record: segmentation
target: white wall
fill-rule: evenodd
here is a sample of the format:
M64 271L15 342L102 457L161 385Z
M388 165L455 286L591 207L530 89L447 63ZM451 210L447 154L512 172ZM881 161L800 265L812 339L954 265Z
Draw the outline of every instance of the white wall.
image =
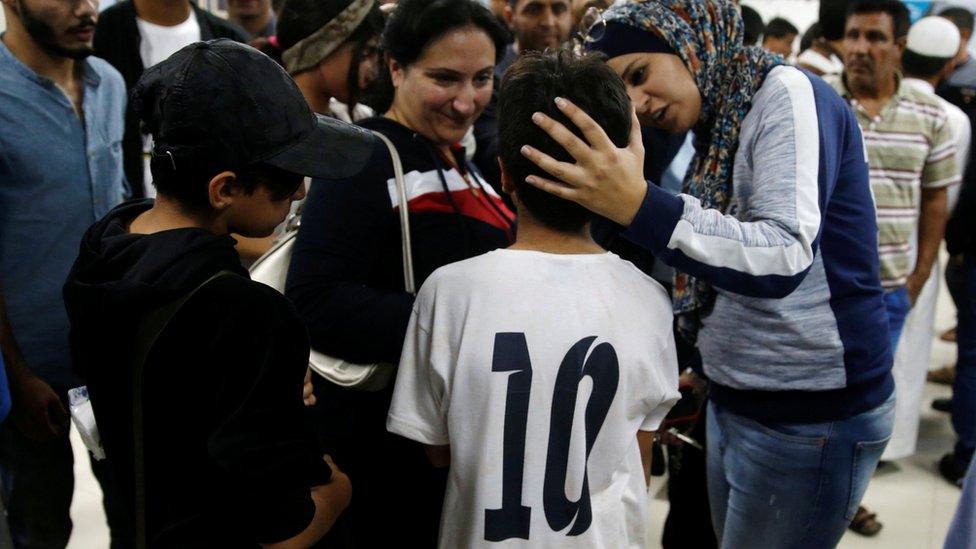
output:
M776 17L781 17L792 23L802 34L819 18L819 1L815 0L742 0L742 5L747 5L757 11L766 23Z

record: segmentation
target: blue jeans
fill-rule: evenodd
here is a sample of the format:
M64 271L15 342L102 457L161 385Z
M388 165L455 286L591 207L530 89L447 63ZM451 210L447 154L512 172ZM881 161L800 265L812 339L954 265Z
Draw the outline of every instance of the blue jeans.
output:
M944 545L944 549L976 549L976 461L971 463L962 488L962 493L952 522L949 529Z
M810 424L787 424L763 423L737 415L711 401L707 418L707 467L709 496L713 521L720 547L730 549L761 547L834 548L854 516L892 432L895 406L893 397L877 408L845 420Z
M885 293L884 298L889 318L889 332L892 357L894 355L898 347L899 340L903 330L906 318L911 308L911 304L907 290L905 287Z
M957 357L956 376L953 386L952 411L952 423L958 439L954 452L957 463L963 470L968 464L976 448L976 256L965 254L959 264L955 258L950 259L951 268L947 268L946 275L947 285L957 306L958 314L957 339Z

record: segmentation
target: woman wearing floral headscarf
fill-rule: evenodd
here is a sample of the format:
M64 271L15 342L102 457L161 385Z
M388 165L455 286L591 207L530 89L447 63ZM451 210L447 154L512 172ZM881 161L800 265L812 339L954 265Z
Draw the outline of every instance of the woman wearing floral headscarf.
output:
M742 44L742 23L734 2L721 0L660 0L617 3L604 14L605 32L587 46L602 52L627 85L638 122L674 133L694 130L696 155L688 171L682 195L674 196L643 180L643 151L639 141L617 149L585 113L565 101L559 107L583 132L585 142L553 119L537 115L535 121L574 156L576 163L559 162L528 147L522 152L553 176L552 180L530 176L530 183L582 205L627 228L622 233L680 271L675 281L675 306L681 334L696 340L711 384L708 423L708 483L714 526L722 547L834 547L852 518L891 432L893 416L891 360L876 248L877 231L861 135L851 111L829 86L812 75L782 64L782 59Z

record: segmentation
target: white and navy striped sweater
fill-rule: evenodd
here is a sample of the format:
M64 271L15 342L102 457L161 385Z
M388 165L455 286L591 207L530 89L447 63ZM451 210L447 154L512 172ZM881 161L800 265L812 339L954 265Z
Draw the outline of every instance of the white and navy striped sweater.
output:
M719 292L712 312L705 317L698 342L705 372L712 382L711 398L741 414L780 421L823 421L845 418L881 405L893 391L887 317L880 281L875 213L861 133L853 113L832 88L816 76L786 65L772 70L754 97L752 110L744 118L734 164L734 217L702 207L698 200L688 195L673 196L651 184L644 204L624 236L650 249L666 263L710 282Z

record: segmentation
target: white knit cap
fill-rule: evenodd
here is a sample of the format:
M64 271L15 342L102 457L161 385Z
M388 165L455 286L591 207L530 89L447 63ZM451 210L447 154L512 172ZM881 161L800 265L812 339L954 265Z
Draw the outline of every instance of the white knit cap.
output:
M952 58L957 54L960 42L960 34L957 27L947 19L939 16L928 16L918 20L909 30L907 38L907 50L923 56L939 58Z

